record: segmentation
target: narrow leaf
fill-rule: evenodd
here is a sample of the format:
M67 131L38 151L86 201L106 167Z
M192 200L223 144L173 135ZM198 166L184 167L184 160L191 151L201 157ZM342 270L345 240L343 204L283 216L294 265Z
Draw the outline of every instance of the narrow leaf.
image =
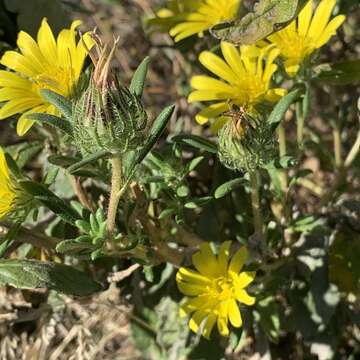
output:
M299 87L301 88L297 88L289 93L280 100L276 105L270 115L268 119L268 123L274 125L274 130L279 125L283 118L286 112L293 103L300 98L300 97L304 92L304 87Z
M141 63L138 67L134 74L129 88L130 92L140 97L142 96L145 84L147 74L150 61L150 57L147 56Z
M72 106L70 101L61 95L57 93L47 89L44 89L40 91L40 92L43 98L49 102L57 108L67 120L71 122L72 120Z
M72 174L81 168L100 159L101 158L106 156L109 155L109 152L105 150L100 150L102 151L99 151L94 154L92 154L78 162L70 166L67 170Z
M147 142L141 150L133 156L132 161L129 166L128 171L128 176L131 177L137 165L142 162L142 161L151 150L164 131L170 119L173 114L175 109L175 104L164 109L159 115L154 122L149 134Z
M238 188L242 186L248 182L246 180L242 178L237 178L239 179L234 179L227 182L218 187L215 191L214 196L217 199L221 198L225 196L233 191Z
M70 122L57 116L43 113L33 113L26 116L31 119L51 126L59 129L71 136L72 136L73 132L72 126Z
M66 222L75 225L76 220L80 218L79 217L75 210L72 208L64 201L43 185L34 182L28 181L20 181L20 184L23 189L48 208Z
M93 280L89 275L70 266L54 263L28 260L5 259L0 261L0 285L8 285L22 289L27 289L46 288L55 290L65 294L79 296L88 296L102 289L101 285Z
M193 147L202 150L212 153L217 154L217 145L209 140L206 139L202 137L195 135L187 134L183 134L185 135L178 135L172 138L173 141L177 143L182 143Z

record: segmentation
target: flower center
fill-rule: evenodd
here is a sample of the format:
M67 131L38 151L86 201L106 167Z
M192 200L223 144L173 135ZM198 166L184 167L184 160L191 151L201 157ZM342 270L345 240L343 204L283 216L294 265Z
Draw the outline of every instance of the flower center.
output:
M74 84L75 84L74 73L73 69L49 68L47 71L33 78L34 84L34 90L41 91L39 90L47 89L51 90L65 97L67 97L72 93Z
M211 288L209 290L210 295L214 298L220 301L226 300L233 297L234 282L232 281L234 280L229 277L219 277L213 281Z
M284 58L298 60L296 61L301 62L304 58L312 53L316 47L315 45L315 41L311 38L307 36L300 36L297 32L288 29L288 30L278 34L281 36L281 41L279 40L276 41L276 44L280 50L282 55Z

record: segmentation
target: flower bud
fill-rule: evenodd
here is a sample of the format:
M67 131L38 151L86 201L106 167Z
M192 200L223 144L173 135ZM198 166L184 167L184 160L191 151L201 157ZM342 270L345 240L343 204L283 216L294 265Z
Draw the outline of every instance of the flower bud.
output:
M247 114L241 109L237 111L229 113L231 120L219 131L219 160L227 167L234 170L245 171L251 171L263 167L273 159L276 155L276 140L274 136L273 131L270 126L260 114L252 115Z
M4 152L0 146L0 220L5 218L16 221L23 221L31 208L32 202L31 196L26 193L21 187L9 168Z
M98 45L99 60L94 60L95 68L89 86L75 103L73 109L74 137L77 144L84 153L89 154L103 150L108 151L114 154L121 154L127 151L136 149L143 143L145 136L145 132L147 125L147 115L139 97L135 94L131 93L128 89L120 85L117 79L110 71L110 63L114 53L116 44L115 42L113 49L108 53L106 46Z

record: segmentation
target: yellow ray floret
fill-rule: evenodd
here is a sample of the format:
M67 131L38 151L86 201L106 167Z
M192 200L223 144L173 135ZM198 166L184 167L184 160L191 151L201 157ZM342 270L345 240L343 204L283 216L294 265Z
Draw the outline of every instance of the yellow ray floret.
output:
M16 193L13 183L10 176L8 167L3 150L0 146L0 219L6 215L11 212L15 205Z
M218 78L203 75L199 76L194 76L191 80L191 84L194 90L189 96L189 102L199 102L208 101L215 102L201 111L196 117L198 124L204 124L211 118L216 118L223 113L229 110L231 105L235 104L240 107L246 107L251 111L252 107L260 102L267 101L273 102L278 100L285 94L285 90L280 88L271 89L271 80L273 75L277 69L277 65L273 62L279 54L279 50L271 45L264 48L260 48L254 45L248 46L242 46L238 50L234 45L222 41L221 46L222 53L224 60L218 56L208 51L202 52L199 57L199 62Z
M314 52L328 42L345 20L345 16L339 15L330 20L330 18L336 4L336 0L321 0L315 12L313 12L313 1L311 0L300 13L297 19L292 22L284 29L270 36L268 39L271 43L275 44L280 51L280 55L285 61L285 69L290 76L295 76L299 69L302 62Z
M202 36L205 31L208 30L215 25L224 21L228 21L235 18L240 5L241 0L185 0L182 4L178 3L178 10L175 14L173 10L169 13L168 19L174 18L178 22L170 31L170 35L173 36L176 42L196 34ZM164 10L161 15L165 15Z
M229 336L229 322L233 326L238 328L242 326L242 319L239 307L239 302L249 306L255 304L255 298L249 295L245 288L255 279L255 272L241 272L248 256L247 248L243 247L238 250L231 259L230 254L231 241L224 242L219 250L219 254L215 256L208 243L201 245L200 251L194 254L192 258L192 262L196 270L185 268L180 268L176 276L178 287L181 292L189 298L181 305L180 316L186 316L192 314L189 324L190 329L197 334L201 330L204 337L209 338L215 324L217 324L218 331L223 336Z
M20 51L7 51L1 59L0 63L13 71L0 70L0 102L5 102L0 111L0 120L16 114L21 114L17 124L17 131L19 135L24 135L34 123L27 116L32 113L38 112L43 113L56 114L56 109L41 97L40 90L49 89L67 97L71 96L78 82L88 51L94 43L89 33L84 34L80 41L76 44L76 29L82 22L74 21L69 29L62 30L56 40L45 18L38 32L36 42L27 32L21 31L18 35L17 44Z

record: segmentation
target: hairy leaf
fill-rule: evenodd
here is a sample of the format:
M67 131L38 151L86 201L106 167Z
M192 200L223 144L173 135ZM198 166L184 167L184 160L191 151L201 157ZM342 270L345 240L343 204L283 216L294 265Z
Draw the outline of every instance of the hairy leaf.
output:
M210 32L217 38L237 44L252 44L260 40L265 38L275 32L280 30L288 25L298 14L306 4L308 0L261 0L254 6L254 11L241 18L230 23L226 23L220 24L214 27Z
M70 295L81 296L87 296L102 289L101 285L93 280L90 276L70 266L54 263L31 260L4 259L6 260L0 260L0 284L12 286L16 288L25 289L48 288Z

